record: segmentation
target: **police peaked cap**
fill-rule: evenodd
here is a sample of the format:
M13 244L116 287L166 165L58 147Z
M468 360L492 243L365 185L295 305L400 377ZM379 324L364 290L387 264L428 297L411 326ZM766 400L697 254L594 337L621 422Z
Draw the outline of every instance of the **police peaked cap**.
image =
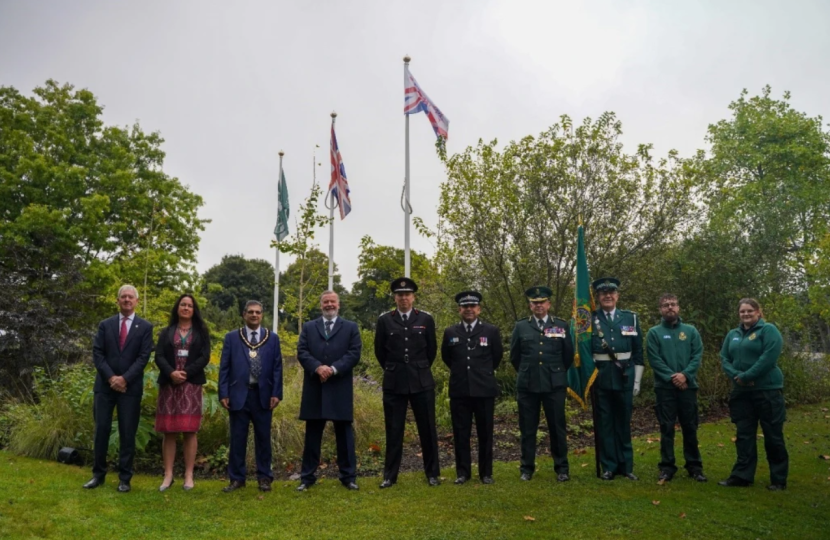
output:
M412 292L417 292L418 286L415 281L407 277L401 277L391 282L391 290L393 293Z
M482 300L482 296L480 292L474 291L464 291L455 295L455 299L456 303L460 306L475 305L479 305Z

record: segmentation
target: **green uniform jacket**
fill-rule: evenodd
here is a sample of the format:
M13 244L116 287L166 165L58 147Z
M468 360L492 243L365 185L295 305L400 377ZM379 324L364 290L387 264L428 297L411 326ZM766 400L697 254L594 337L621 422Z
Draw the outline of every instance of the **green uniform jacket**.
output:
M676 373L683 373L687 380L688 388L697 389L696 375L701 363L703 349L701 337L695 327L683 323L680 319L672 326L664 320L658 325L651 328L647 334L647 354L649 363L654 373L655 388L675 389L671 379L672 375Z
M517 321L512 334L510 346L510 360L517 372L517 390L532 393L545 393L567 388L567 371L574 361L574 348L569 323L564 320L549 315L543 330L538 327L533 316Z
M758 390L771 390L783 388L783 373L777 365L777 361L783 346L783 339L777 328L772 324L768 324L761 318L754 326L747 330L741 325L728 333L724 341L720 355L723 369L733 383L733 392L744 392ZM737 375L742 382L755 384L738 385L734 379Z
M619 368L610 361L596 361L598 388L605 390L632 391L634 383L634 365L644 365L643 352L643 338L636 313L626 310L616 309L613 321L608 321L603 310L599 310L592 313L592 354L609 354L602 345L603 337L613 353L630 353L630 358L620 362L628 375L628 382L624 388L622 375Z

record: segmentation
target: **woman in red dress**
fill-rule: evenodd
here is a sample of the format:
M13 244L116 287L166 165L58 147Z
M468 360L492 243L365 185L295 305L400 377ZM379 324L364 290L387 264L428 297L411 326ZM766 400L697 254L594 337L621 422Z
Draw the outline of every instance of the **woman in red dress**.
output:
M155 361L160 371L158 379L159 389L155 428L157 432L164 433L162 451L165 473L159 491L166 491L174 483L173 472L178 434L183 433L183 449L185 468L183 489L188 491L194 487L193 472L197 448L197 433L201 425L202 413L202 386L206 383L205 368L210 359L210 342L209 333L201 315L195 298L189 294L182 294L172 310L168 326L161 331L156 348Z

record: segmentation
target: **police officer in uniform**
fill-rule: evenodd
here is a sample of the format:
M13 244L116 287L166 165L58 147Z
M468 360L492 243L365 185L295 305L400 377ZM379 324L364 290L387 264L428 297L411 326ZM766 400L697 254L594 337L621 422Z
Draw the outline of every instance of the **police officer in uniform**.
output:
M530 481L535 470L536 439L540 413L540 407L544 407L550 435L550 448L558 481L562 482L570 480L567 453L565 399L567 384L567 371L574 359L574 349L568 322L549 315L551 288L538 286L527 289L526 294L532 314L529 318L517 321L512 334L510 346L510 359L517 372L517 397L521 438L521 480Z
M413 308L417 285L412 279L404 277L392 281L391 286L397 308L382 315L378 319L374 345L376 358L384 370L382 386L386 439L386 450L383 481L380 485L381 489L391 487L396 483L402 456L407 404L411 405L419 435L426 477L430 486L438 486L440 472L435 415L435 384L431 370L437 351L435 323L431 315Z
M499 393L495 372L502 358L503 350L499 328L479 320L482 296L478 291L464 291L455 296L462 322L446 328L441 347L442 359L450 370L449 391L455 449L457 478L455 484L462 484L471 478L471 450L470 443L473 416L475 418L478 442L479 474L482 484L492 484L493 454L493 423L495 399Z
M600 443L599 454L603 480L611 480L617 475L622 475L631 480L639 480L633 473L633 452L630 426L633 396L638 395L644 368L642 335L636 313L617 308L620 281L614 277L596 279L592 284L599 301L599 307L592 315L592 352L598 373L596 380Z

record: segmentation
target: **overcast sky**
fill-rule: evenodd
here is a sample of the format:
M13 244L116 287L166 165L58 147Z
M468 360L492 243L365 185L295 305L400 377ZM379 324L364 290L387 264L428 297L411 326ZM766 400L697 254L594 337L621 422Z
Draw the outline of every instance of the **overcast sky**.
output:
M776 97L790 89L794 107L811 115L830 117L830 0L604 1L559 1L487 0L402 2L390 1L161 1L121 2L0 0L0 85L13 86L26 93L49 78L91 90L104 106L104 122L125 126L138 120L145 131L159 131L165 139L165 170L206 199L200 216L213 220L202 235L197 268L202 272L230 253L274 261L274 250L269 247L275 223L279 149L283 149L293 220L312 183L312 153L317 145L317 180L328 187L330 111L336 110L338 140L350 183L353 212L343 221L337 220L335 258L347 287L357 279L358 240L368 234L378 243L403 247L403 215L399 203L404 173L403 55L412 56L411 73L450 120L448 150L453 154L482 139L505 142L540 133L566 113L577 121L613 110L623 122L625 149L632 153L638 143L654 143L658 157L675 147L684 157L703 147L707 125L730 115L727 106L745 87L754 95L769 83ZM434 152L434 133L422 113L411 118L411 169L413 214L435 225L440 183L447 177ZM432 245L413 231L413 248L431 253ZM328 231L319 231L316 241L327 252Z

